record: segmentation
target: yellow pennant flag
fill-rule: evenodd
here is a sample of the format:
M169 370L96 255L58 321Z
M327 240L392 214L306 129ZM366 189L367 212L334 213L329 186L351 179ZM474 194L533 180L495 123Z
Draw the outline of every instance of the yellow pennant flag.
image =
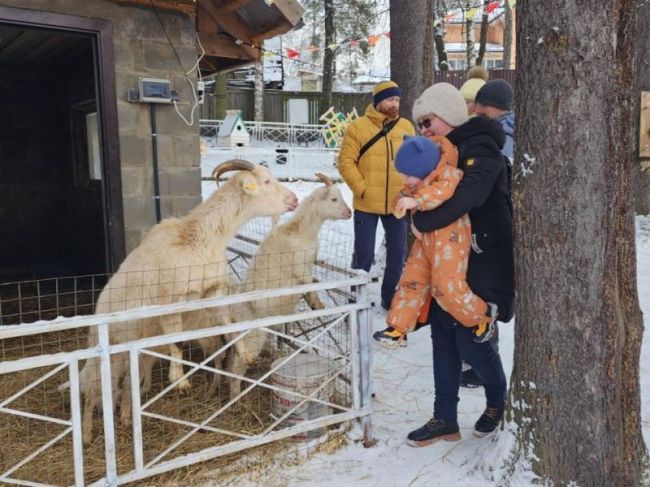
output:
M513 8L515 6L516 2L516 0L507 0L510 7L511 8Z
M465 15L465 18L468 19L473 19L478 13L480 9L477 7L478 8L473 8L468 10Z
M334 43L327 45L327 48L331 50L335 50L340 44Z

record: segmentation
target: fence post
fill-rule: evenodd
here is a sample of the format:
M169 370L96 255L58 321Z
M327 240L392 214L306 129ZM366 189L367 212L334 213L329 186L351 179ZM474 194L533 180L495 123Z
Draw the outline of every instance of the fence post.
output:
M100 357L101 383L102 393L102 407L104 427L105 451L106 473L106 487L112 487L117 486L117 477L116 456L112 388L111 361L109 334L109 326L106 322L98 325L99 345L98 349Z
M72 360L69 364L70 396L70 402L72 429L73 449L75 486L80 487L84 486L84 470L83 451L82 428L79 375L78 360Z
M350 351L351 369L351 379L352 401L354 411L359 412L361 408L361 387L362 381L360 376L361 374L361 358L359 346L359 337L358 312L354 311L349 314Z
M141 399L140 394L140 383L139 360L138 349L135 348L130 350L130 376L132 411L132 425L133 437L134 459L135 471L142 471L144 467L142 432Z
M365 308L357 311L358 321L359 355L361 370L361 405L362 409L371 409L372 381L372 360L371 339L370 335L371 331L371 317L369 308ZM370 447L376 442L372 437L372 428L371 415L368 414L361 417L361 421L364 434L364 447ZM367 292L367 284L361 284L356 287L356 302L366 303L368 299Z

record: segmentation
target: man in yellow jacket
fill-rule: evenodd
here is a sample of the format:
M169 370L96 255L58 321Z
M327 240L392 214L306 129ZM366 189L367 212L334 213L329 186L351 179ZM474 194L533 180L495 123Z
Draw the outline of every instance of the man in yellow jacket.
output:
M399 117L400 89L394 81L385 81L376 85L373 90L373 103L367 107L364 115L351 123L345 132L338 160L338 168L342 177L353 193L355 245L353 260L353 268L369 271L373 264L377 223L380 218L386 235L386 264L381 289L381 306L388 310L405 262L407 225L406 221L398 219L392 214L392 202L403 185L403 178L394 168L394 157L405 135L414 135L414 128L408 120Z

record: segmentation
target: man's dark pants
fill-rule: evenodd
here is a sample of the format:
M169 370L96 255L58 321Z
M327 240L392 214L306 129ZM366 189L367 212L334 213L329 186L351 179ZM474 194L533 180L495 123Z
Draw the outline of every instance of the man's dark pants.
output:
M391 214L387 215L381 215L355 210L354 215L355 244L352 268L369 271L373 263L376 238L377 225L380 218L386 235L386 266L381 287L381 298L383 303L390 305L402 272L406 256L406 245L407 225L406 220L397 218Z

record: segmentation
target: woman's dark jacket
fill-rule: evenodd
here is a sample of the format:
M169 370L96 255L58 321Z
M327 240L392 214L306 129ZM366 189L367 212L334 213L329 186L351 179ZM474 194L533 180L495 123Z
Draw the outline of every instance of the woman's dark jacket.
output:
M414 212L413 223L420 232L428 232L447 226L467 212L471 221L473 242L469 262L467 280L471 289L485 300L497 304L499 308L499 321L509 321L514 313L514 279L512 205L509 190L509 169L501 152L505 139L505 134L499 122L478 115L446 135L459 151L459 168L464 171L464 175L453 196L441 206L429 212ZM438 308L438 315L446 321L453 319Z

